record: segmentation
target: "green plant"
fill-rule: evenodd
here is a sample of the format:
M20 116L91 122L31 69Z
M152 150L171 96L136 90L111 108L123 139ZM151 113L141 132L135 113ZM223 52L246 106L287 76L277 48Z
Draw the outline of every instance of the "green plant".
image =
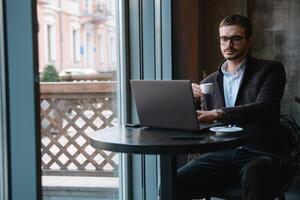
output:
M60 79L57 71L53 65L47 65L44 69L42 73L41 82L57 82L61 81Z

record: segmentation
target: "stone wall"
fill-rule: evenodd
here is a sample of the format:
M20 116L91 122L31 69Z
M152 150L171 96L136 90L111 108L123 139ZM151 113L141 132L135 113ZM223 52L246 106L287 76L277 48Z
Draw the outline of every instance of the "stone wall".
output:
M281 61L285 66L287 77L287 83L283 101L282 102L282 113L292 115L300 125L300 104L296 104L294 100L294 96L300 96L300 21L300 0L248 0L248 13L253 23L254 28L255 42L252 51L253 55L257 57Z

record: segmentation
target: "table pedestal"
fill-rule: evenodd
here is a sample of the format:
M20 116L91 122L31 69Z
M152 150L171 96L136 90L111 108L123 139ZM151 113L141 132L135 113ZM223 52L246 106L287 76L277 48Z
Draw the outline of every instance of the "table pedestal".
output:
M160 190L161 196L160 200L175 200L176 198L176 188L177 168L177 157L174 155L161 155L160 158L160 180L161 186Z

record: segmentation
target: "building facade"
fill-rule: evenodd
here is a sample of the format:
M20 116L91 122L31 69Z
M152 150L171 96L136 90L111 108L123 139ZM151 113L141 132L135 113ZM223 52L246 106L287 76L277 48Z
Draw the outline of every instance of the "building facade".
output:
M38 0L38 5L39 33L38 37L39 49L39 69L41 73L46 65L54 65L58 72L66 69L75 68L93 69L98 72L103 72L114 71L116 66L116 25L115 0Z

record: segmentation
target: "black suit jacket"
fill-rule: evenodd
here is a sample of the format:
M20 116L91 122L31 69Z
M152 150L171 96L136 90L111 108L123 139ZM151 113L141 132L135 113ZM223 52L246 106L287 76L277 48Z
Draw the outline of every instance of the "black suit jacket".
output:
M223 74L221 70L221 66L225 60L220 64L219 70L206 77L201 83L214 83L214 88L213 93L204 97L208 110L215 109L222 109L225 113L225 114L222 120L226 123L233 124L255 124L260 128L250 132L248 136L248 146L258 150L281 153L288 147L288 143L283 132L279 130L280 108L280 104L284 91L286 80L285 71L283 66L280 62L256 59L248 55L245 62L245 69L236 98L235 107L226 108L225 104L223 84Z

